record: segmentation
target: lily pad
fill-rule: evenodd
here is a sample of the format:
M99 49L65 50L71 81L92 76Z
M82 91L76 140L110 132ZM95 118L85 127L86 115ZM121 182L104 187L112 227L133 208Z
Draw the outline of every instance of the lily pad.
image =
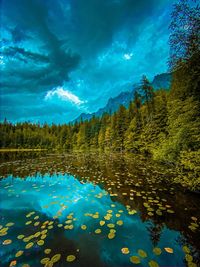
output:
M126 247L125 247L121 249L121 252L124 254L129 254L130 252L128 248Z
M31 242L29 243L24 247L27 249L31 248L34 244L35 243Z
M164 248L166 252L172 254L173 253L173 249L171 248L167 247L165 248Z
M131 256L130 259L131 262L135 264L139 264L140 262L140 258L137 256Z
M50 254L51 253L51 249L45 249L44 252L46 254Z
M14 223L12 222L10 222L6 224L6 227L10 227L14 225Z
M108 234L108 238L110 239L114 239L115 237L115 233L111 232Z
M51 258L51 262L55 263L59 261L61 257L61 254L57 254L55 255Z
M12 243L12 240L11 239L8 239L4 240L2 244L4 245L8 245Z
M76 256L74 255L68 255L66 259L67 262L73 262L76 258Z
M162 250L160 248L156 247L153 249L153 252L154 254L159 256L162 252Z
M50 260L50 258L44 258L39 262L42 264L47 264Z
M15 257L20 257L24 252L25 251L19 250L15 255Z
M185 258L187 262L192 262L193 261L193 257L189 254L187 254L186 253Z
M146 258L147 256L147 254L144 250L140 249L138 251L138 255L142 258Z
M148 262L149 266L150 267L159 267L158 263L156 261L152 260Z
M190 252L190 251L189 247L185 246L182 247L182 248L185 253L189 254Z
M26 236L22 235L19 235L18 234L17 239L22 239Z
M101 226L105 225L105 221L100 220L102 221L99 222L100 226Z
M114 228L115 226L115 224L111 224L111 223L106 225L110 228Z
M41 240L37 241L37 244L40 246L44 245L44 240Z

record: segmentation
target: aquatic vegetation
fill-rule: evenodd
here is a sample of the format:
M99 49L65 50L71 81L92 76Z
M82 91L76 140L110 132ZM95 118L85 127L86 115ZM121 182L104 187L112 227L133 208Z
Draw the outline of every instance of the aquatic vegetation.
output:
M158 263L156 261L152 260L150 261L149 261L148 265L149 263L149 267L159 267Z
M66 259L67 262L72 262L76 259L75 255L68 255Z
M175 187L168 188L155 179L150 178L142 160L137 160L137 165L128 167L131 161L127 158L128 162L124 171L119 170L120 161L118 156L111 161L111 172L107 170L105 157L94 160L92 166L86 164L86 158L79 160L77 165L76 155L68 157L58 157L26 160L26 164L14 162L16 176L6 174L0 182L0 192L5 208L7 204L8 210L3 209L5 220L0 222L0 236L4 254L8 248L11 256L9 260L3 257L4 261L3 267L12 263L17 265L19 260L25 265L31 265L32 260L38 266L52 266L57 263L62 264L75 261L79 264L91 255L98 255L98 261L109 266L121 266L129 264L154 267L163 265L166 261L170 263L176 262L177 266L182 266L185 261L190 266L195 266L198 256L193 252L198 250L198 244L194 249L189 237L199 232L199 212L188 212L183 205L181 211L184 215L185 222L183 230L173 226L172 222L176 222L180 215L177 209L175 198ZM163 170L152 170L151 178L161 174ZM179 243L180 238L188 238L187 242ZM3 163L3 168L8 167L11 163ZM32 259L26 255L38 255ZM54 172L51 171L51 164L54 164ZM87 252L83 249L87 246Z
M147 257L147 253L143 250L139 249L138 251L138 255L142 258L146 258Z
M140 258L137 256L131 256L130 259L131 262L135 264L139 264L140 262Z
M156 247L153 249L153 252L154 254L159 256L162 252L162 250L160 248Z
M130 252L128 248L122 248L121 251L123 254L129 254Z

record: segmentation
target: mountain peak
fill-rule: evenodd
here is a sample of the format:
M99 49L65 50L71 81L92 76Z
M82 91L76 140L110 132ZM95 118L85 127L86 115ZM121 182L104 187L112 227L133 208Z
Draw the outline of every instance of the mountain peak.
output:
M140 83L135 83L134 85L128 84L126 87L127 91L123 91L118 95L115 97L111 97L109 98L105 107L101 108L97 111L92 113L83 113L78 116L73 122L78 122L82 120L83 121L91 119L93 116L100 117L105 113L113 113L119 109L120 105L122 105L126 107L128 107L129 103L133 100L134 91L140 88ZM169 73L163 73L155 76L151 84L155 90L161 89L161 88L165 89L169 89L171 82L171 74Z

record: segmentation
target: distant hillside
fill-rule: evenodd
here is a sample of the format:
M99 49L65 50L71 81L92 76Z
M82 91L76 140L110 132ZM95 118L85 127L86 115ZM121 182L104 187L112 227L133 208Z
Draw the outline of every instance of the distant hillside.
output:
M139 89L140 85L139 83L131 86L129 83L127 87L130 88L129 90L121 93L117 96L109 99L105 107L101 108L97 111L93 113L83 113L76 118L73 122L78 122L82 120L84 121L90 119L94 116L99 117L106 113L112 114L113 113L119 109L120 105L124 105L127 108L131 100L133 100L134 91L138 89ZM162 74L156 75L151 83L154 89L157 90L161 88L165 89L169 89L171 82L171 74L169 73L164 73Z

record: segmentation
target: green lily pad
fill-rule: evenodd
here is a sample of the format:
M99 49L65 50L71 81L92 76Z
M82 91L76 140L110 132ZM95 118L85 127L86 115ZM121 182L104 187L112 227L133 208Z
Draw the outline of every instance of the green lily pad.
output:
M46 265L50 260L50 258L43 258L40 262L41 264L45 264Z
M51 258L51 262L55 263L59 261L61 257L61 254L57 254L55 255Z
M144 250L140 249L139 248L138 253L141 258L146 258L147 256L147 254Z
M24 247L27 249L31 248L34 244L35 243L31 242L29 243Z
M73 262L76 258L76 256L74 255L68 255L66 259L67 262Z
M140 258L137 256L131 256L130 259L131 262L135 264L139 264L140 262Z
M189 254L187 254L186 253L185 258L187 262L192 262L193 261L193 257Z
M50 254L51 253L51 249L45 249L44 252L46 254Z
M20 257L24 252L25 251L19 250L15 255L15 257Z
M158 263L156 261L152 260L148 262L149 266L150 267L159 267Z
M190 250L186 245L182 247L183 251L188 254L190 253Z
M156 247L153 249L153 252L154 254L159 256L162 252L162 250L160 248Z

